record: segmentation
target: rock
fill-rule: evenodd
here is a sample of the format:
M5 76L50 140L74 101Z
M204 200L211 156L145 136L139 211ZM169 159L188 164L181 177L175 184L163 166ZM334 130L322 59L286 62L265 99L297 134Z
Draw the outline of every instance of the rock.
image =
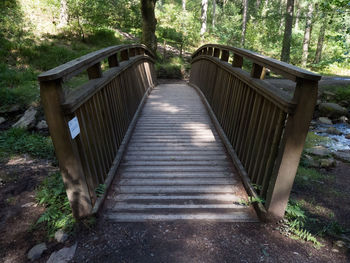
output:
M331 153L331 151L326 148L322 146L316 146L306 150L307 153L318 156L325 157L330 155Z
M308 167L319 168L320 166L320 165L319 161L316 160L311 157L310 155L304 154L303 157L304 155L304 160L306 164Z
M39 130L43 130L48 128L47 122L44 120L42 120L38 122L36 126L37 129Z
M319 117L318 120L320 123L325 124L331 125L334 123L327 117Z
M2 117L0 117L0 124L1 124L6 121L6 119Z
M33 107L31 107L27 109L24 114L20 119L20 120L15 123L12 127L17 128L23 128L27 129L33 127L35 124L35 117L37 113L37 110Z
M335 166L336 165L336 161L332 158L327 158L329 159L320 159L320 167L325 168L330 168Z
M333 153L333 155L335 158L340 160L341 161L350 163L350 151L337 151Z
M334 135L342 135L342 132L337 129L338 128L333 127L329 127L326 131L326 133Z
M30 261L33 261L40 258L42 254L47 248L45 243L42 243L38 244L29 250L27 257Z
M346 139L350 139L350 134L348 134L346 135L345 136Z
M64 232L64 231L60 229L60 230L57 231L54 236L57 242L62 243L64 243L68 238L68 234Z
M322 94L323 98L328 101L328 100L332 100L336 95L335 93L328 91L324 91Z
M74 245L70 247L66 247L59 250L60 251L53 252L47 262L48 263L64 263L68 262L73 259L77 247L77 243L74 244Z
M20 105L16 104L13 105L9 107L7 107L1 110L0 113L12 113L20 110L21 109Z
M343 107L338 104L334 103L320 103L319 106L319 110L322 116L324 116L332 118L338 118L345 115L348 115L347 109Z
M349 119L345 116L341 116L338 120L339 122L344 123L348 123Z

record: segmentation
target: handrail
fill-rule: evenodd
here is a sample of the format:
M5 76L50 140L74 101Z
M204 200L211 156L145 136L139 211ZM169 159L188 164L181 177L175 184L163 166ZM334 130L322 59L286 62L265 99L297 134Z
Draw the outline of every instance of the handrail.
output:
M44 73L39 76L41 100L59 164L61 173L74 217L79 218L90 215L98 211L113 179L140 111L148 95L156 83L153 54L143 45L133 44L109 47L86 55L57 67ZM64 93L63 82L85 70L90 80L68 94ZM101 63L107 57L109 68L102 72Z
M120 45L108 47L100 50L95 51L85 55L54 68L43 73L38 76L38 81L43 81L54 80L62 78L66 80L75 76L91 66L102 61L104 59L112 56L119 52L127 51L131 50L130 55L136 55L143 54L139 51L145 50L142 52L153 58L155 58L154 54L143 44L127 44L123 45ZM126 56L129 57L129 52Z
M233 54L244 57L259 65L263 67L268 68L274 72L278 73L287 78L295 81L299 78L317 81L321 79L321 75L314 73L309 71L287 63L268 57L252 51L240 48L223 45L215 44L206 44L197 49L192 55L192 59L199 55L204 54L208 55L208 48L222 50L227 52L229 51L233 52Z
M265 201L263 209L261 204L256 205L262 218L271 219L283 217L292 187L317 98L318 81L322 76L250 51L238 48L212 44L206 44L193 53L191 64L190 84L198 91L206 105L210 105L209 110L226 147L240 175L248 193L254 197L258 196ZM294 94L288 95L264 79L267 68L295 82ZM243 69L243 57L253 62L250 74ZM228 62L232 54L232 65Z

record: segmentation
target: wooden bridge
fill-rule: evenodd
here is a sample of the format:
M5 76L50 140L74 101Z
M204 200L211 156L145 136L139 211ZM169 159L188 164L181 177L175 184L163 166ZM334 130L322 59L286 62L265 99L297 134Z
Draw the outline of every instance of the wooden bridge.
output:
M96 213L105 201L104 216L110 220L122 222L132 222L154 220L211 220L229 222L275 219L283 216L291 190L317 97L318 75L244 49L218 45L203 45L192 56L192 65L189 83L167 84L158 85L154 69L155 57L144 45L121 45L107 48L89 54L39 75L42 102L69 200L75 217L79 218ZM288 94L265 79L266 69L296 83L293 95ZM85 72L90 80L72 91L64 85L69 79Z

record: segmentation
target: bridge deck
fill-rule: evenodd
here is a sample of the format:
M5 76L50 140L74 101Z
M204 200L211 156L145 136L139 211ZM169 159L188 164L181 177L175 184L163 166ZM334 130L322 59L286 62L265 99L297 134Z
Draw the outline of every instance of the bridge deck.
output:
M115 181L112 186L105 205L105 215L108 219L120 222L133 222L153 220L208 220L228 222L257 221L257 217L252 207L240 204L242 200L247 200L248 198L240 179L231 162L205 108L200 98L194 89L185 84L163 84L155 88L150 95L142 111L124 156Z

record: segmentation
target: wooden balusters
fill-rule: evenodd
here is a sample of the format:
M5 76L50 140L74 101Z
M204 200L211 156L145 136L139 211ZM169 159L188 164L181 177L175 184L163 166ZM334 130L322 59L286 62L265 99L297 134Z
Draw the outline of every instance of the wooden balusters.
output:
M253 64L251 72L251 77L253 78L264 79L266 71L266 69L262 66L258 64L254 63Z

